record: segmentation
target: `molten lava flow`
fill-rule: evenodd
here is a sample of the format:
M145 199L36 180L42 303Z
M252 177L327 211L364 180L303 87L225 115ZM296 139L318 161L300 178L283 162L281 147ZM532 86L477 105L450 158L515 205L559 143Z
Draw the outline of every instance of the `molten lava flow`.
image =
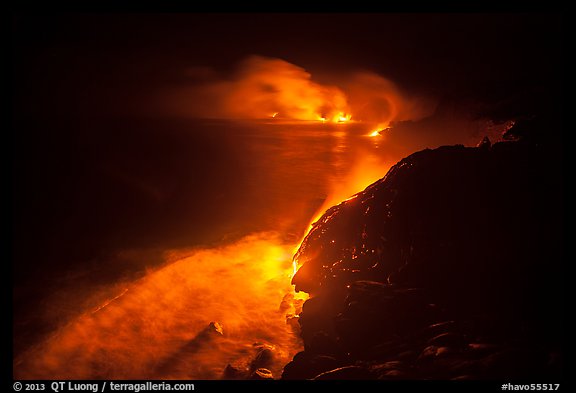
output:
M293 250L293 276L294 276L303 262L298 260L298 251L309 230L320 219L327 209L344 201L355 198L356 194L384 176L384 175L395 162L383 159L378 156L369 155L359 157L351 165L346 174L340 178L335 179L323 203L317 210L310 222L308 226L308 230L297 245Z
M247 237L235 243L215 249L179 250L166 254L167 264L137 281L117 285L118 295L102 302L101 306L70 321L48 340L16 360L14 370L16 379L221 379L226 368L248 375L252 368L268 368L277 379L284 365L301 349L297 322L302 296L295 296L290 284L292 245L282 244L274 234L260 234Z
M347 122L351 120L351 116L350 114L342 113L338 115L338 119L336 120L340 123L344 123Z
M389 130L391 127L387 124L378 124L373 130L367 134L367 136L372 137L376 137L383 136L385 131Z

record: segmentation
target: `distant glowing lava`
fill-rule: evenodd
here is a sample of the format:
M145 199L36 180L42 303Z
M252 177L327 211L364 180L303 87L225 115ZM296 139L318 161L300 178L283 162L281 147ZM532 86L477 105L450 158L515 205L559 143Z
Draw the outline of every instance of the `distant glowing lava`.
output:
M322 115L318 115L316 118L317 120L322 122L341 123L346 123L351 121L352 116L353 115L341 112L335 114L331 116Z
M385 131L389 130L391 127L388 125L378 125L376 128L371 131L368 135L370 137L378 137L383 136Z
M338 121L339 123L343 123L347 122L351 120L351 116L350 114L342 113L338 115Z

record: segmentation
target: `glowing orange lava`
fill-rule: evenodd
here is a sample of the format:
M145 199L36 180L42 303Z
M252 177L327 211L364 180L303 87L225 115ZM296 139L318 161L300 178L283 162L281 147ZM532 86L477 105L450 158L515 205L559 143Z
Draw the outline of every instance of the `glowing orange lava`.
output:
M366 135L370 137L375 137L384 136L384 132L390 129L391 127L387 124L379 124L369 133Z
M307 233L312 227L323 215L327 209L342 202L354 199L358 193L365 189L369 185L383 177L392 165L392 161L385 160L377 156L365 156L359 158L351 165L347 174L332 184L327 196L310 221L307 231L298 244L293 250L294 259L293 260L293 276L301 266L303 262L298 260L297 253Z
M343 113L338 115L338 122L341 123L347 122L351 120L351 115Z

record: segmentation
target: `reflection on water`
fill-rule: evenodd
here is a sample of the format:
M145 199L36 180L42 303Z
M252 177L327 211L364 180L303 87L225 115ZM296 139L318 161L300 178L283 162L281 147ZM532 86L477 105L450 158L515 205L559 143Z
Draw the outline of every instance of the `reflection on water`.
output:
M29 305L54 310L32 324L20 315L14 325L34 328L34 323L47 323L57 327L34 346L15 355L14 378L55 379L78 378L221 378L227 365L249 374L261 348L270 348L270 359L260 366L268 368L279 378L282 366L301 348L292 316L298 312L290 283L292 253L311 222L323 210L361 190L380 177L413 146L395 146L384 137L368 137L370 127L364 124L221 122L192 123L171 133L159 125L147 131L124 129L126 142L116 135L114 144L103 144L93 156L102 184L116 184L129 190L114 201L122 207L139 198L146 201L138 213L139 220L124 222L122 230L137 239L152 239L156 253L147 252L147 245L134 241L130 250L123 250L121 241L115 256L94 266L79 261L65 272L71 278L44 298L33 299ZM98 236L116 236L121 230L109 224ZM222 331L204 333L212 321L222 325ZM209 233L219 240L203 246L201 241ZM123 275L103 275L103 265L108 271L123 270ZM129 142L135 138L140 141L136 148ZM177 250L171 241L178 237ZM119 264L120 256L129 262ZM151 264L140 262L155 259Z

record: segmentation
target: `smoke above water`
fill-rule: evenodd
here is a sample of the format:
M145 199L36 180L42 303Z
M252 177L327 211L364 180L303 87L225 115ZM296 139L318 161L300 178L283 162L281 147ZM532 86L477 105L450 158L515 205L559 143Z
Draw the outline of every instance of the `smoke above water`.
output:
M263 233L246 237L232 244L212 249L178 250L167 252L165 266L149 273L137 281L115 286L115 295L97 307L70 321L50 338L24 355L15 365L15 379L215 379L222 378L226 366L231 365L233 369L248 373L260 367L270 369L275 377L280 377L282 368L301 347L294 315L298 313L302 300L296 299L291 285L293 245L282 244L275 234Z
M243 60L231 74L226 76L218 76L214 71L204 68L195 68L188 71L192 86L171 89L163 98L162 106L170 113L193 117L231 119L267 119L274 118L287 120L320 121L338 122L350 120L377 123L385 127L392 121L417 120L432 114L436 105L430 98L418 97L411 97L404 93L390 80L371 72L356 72L341 78L337 85L322 84L315 81L311 73L296 65L281 59L258 56L252 56Z

